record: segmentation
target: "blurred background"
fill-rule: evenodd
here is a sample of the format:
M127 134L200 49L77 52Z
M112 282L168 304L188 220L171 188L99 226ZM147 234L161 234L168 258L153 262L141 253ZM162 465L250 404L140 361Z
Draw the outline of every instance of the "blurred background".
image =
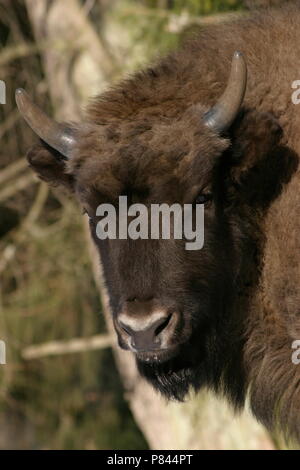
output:
M0 339L5 341L7 349L6 365L0 365L0 449L66 449L229 448L270 449L281 446L279 439L269 435L246 413L235 419L225 404L204 392L185 404L166 404L136 378L131 359L121 355L115 348L102 312L105 301L85 231L84 219L74 201L56 188L50 189L30 172L24 156L36 138L20 118L15 106L14 92L17 87L24 87L47 112L59 119L78 119L89 98L157 56L175 47L186 37L193 34L211 22L224 21L233 16L246 14L247 2L236 0L64 0L0 0L0 79L6 83L6 105L0 105ZM257 7L270 2L257 0ZM97 346L91 346L93 337Z

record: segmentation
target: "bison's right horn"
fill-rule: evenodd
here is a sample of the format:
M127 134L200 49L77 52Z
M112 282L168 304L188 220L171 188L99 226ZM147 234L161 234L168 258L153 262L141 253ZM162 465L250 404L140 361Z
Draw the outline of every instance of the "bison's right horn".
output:
M246 89L247 77L247 67L242 53L237 51L234 54L232 61L231 70L227 86L223 94L218 101L204 116L204 121L206 125L219 133L226 131L231 125L238 113L243 101Z
M16 90L16 103L21 114L33 131L45 142L60 153L65 157L68 158L76 142L74 134L74 131L62 124L58 123L54 120L50 119L39 107L34 104L24 89L20 88Z

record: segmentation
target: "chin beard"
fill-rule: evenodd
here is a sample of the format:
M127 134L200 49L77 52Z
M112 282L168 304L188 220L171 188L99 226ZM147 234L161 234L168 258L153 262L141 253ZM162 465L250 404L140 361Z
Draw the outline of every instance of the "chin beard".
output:
M173 360L163 364L154 364L156 363L148 364L137 360L137 366L140 373L155 389L168 399L172 400L183 401L186 396L189 392L191 388L197 390L201 388L199 381L201 375L200 371L187 366L182 368L174 367L172 364Z
M211 389L215 392L226 396L236 410L243 406L247 389L246 382L247 382L243 365L242 356L243 341L239 341L236 345L231 344L227 350L226 345L226 340L221 336L220 341L216 345L216 335L203 335L201 339L198 334L190 342L182 346L177 355L168 361L162 362L145 362L136 358L137 367L140 374L158 391L165 397L171 400L183 401L191 390L197 392L204 387Z
M136 358L136 362L139 373L158 391L164 396L171 400L183 401L191 389L198 390L203 386L207 384L203 358L203 351L199 346L199 341L197 351L193 348L191 344L185 346L180 350L176 356L165 362L148 362L142 361Z

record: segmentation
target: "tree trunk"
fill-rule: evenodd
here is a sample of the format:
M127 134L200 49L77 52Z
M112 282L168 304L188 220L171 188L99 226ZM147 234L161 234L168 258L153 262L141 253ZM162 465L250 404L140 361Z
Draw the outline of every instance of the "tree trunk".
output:
M113 339L113 349L117 366L123 382L126 397L135 419L152 449L273 449L273 443L264 429L246 412L237 418L233 416L227 405L208 393L202 392L184 404L167 403L138 375L133 357L130 353L120 350L115 343L115 335L111 322L107 296L104 289L96 253L87 234L92 263L100 294L108 329ZM86 104L89 97L104 88L118 71L118 66L113 62L111 53L105 49L106 41L100 38L77 0L38 0L25 0L38 43L52 45L41 50L49 90L58 119L78 119L81 107ZM115 43L125 36L121 24L113 24L113 30L121 33L114 38Z

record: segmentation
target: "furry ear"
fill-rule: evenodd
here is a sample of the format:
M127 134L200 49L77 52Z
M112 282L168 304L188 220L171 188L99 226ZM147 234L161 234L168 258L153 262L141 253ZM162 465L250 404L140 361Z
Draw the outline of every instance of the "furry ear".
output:
M74 182L73 176L67 173L66 172L66 168L65 161L62 155L42 141L30 149L27 154L26 157L29 163L30 168L32 168L42 180L53 186L64 185L69 191L73 192Z
M272 114L268 113L262 113L255 110L248 110L243 112L241 117L232 129L232 146L231 150L232 172L232 177L236 182L240 182L247 172L261 161L265 159L267 155L274 151L279 144L282 134L282 130L278 122Z
M245 110L236 124L232 127L231 139L232 145L225 157L228 158L229 166L229 178L231 190L239 197L239 200L254 207L267 208L272 200L276 198L281 192L283 184L287 183L295 169L296 159L295 153L283 144L282 139L283 132L278 122L272 114L259 112L255 110Z

